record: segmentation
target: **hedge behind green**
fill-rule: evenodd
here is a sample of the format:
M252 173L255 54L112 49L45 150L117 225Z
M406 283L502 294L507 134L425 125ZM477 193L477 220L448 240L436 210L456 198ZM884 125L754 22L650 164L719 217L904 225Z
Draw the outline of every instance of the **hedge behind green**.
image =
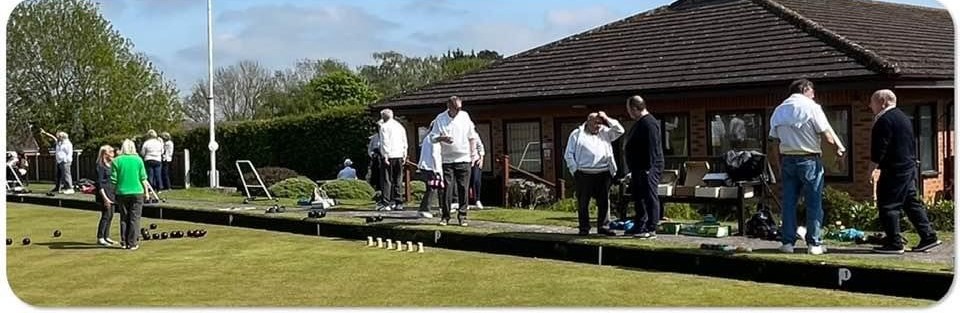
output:
M345 158L352 159L356 168L362 171L367 167L366 149L369 135L373 133L375 125L366 108L361 106L330 108L316 114L293 117L218 124L216 134L219 149L217 153L217 167L220 172L220 184L224 186L238 186L239 178L234 161L239 160L250 160L256 167L284 167L315 180L334 178ZM189 149L191 161L191 181L194 185L206 186L208 182L209 156L208 145L209 133L207 128L199 128L183 133L172 134L178 149Z
M367 182L363 180L332 180L326 182L321 186L330 198L338 199L369 200L373 197L375 192L371 185Z
M316 183L305 177L293 177L281 181L269 187L270 192L275 196L281 198L290 198L294 199L305 198L310 198L313 194L314 190L317 186Z

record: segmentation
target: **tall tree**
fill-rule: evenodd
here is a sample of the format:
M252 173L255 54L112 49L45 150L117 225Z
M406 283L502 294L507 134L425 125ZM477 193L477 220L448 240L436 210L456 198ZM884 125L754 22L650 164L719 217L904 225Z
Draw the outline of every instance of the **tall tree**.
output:
M304 59L297 62L293 68L275 71L273 75L273 80L261 110L257 110L256 118L264 118L306 112L310 104L309 95L305 86L313 79L337 72L351 72L350 67L344 62L333 59L324 59L318 60Z
M51 130L62 130L69 133L74 141L82 142L88 138L118 133L140 132L147 128L168 130L178 127L182 119L177 92L173 84L163 78L144 55L133 51L133 44L113 29L108 21L101 16L96 5L86 0L27 0L19 4L13 11L7 26L7 95L8 125L21 130L23 125L33 125Z
M253 119L262 108L267 96L274 84L273 78L268 70L255 61L243 60L233 65L216 69L214 73L214 100L216 119L230 121L246 120ZM192 87L191 94L184 99L184 113L191 120L198 122L208 121L207 86L207 79L201 79Z
M409 57L393 51L376 53L372 56L379 64L360 67L359 72L380 94L389 97L433 83L458 77L486 67L503 57L498 53L490 50L482 50L479 54L473 52L467 54L461 50L451 50L439 57L434 56L422 57Z

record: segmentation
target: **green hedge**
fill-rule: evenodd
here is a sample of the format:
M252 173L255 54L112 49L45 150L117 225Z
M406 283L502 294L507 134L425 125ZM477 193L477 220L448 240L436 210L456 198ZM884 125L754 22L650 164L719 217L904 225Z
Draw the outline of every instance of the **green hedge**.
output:
M370 200L374 194L374 189L365 180L331 180L333 181L328 181L322 185L328 196L337 199Z
M334 178L345 158L351 158L361 177L367 165L366 149L369 135L373 133L375 125L366 108L359 106L330 108L316 114L293 117L218 124L216 134L219 149L216 154L221 186L238 186L239 178L234 161L239 160L250 160L257 167L284 167L315 180ZM183 133L172 134L178 149L189 149L191 156L191 181L194 185L203 186L208 182L209 156L208 147L209 133L207 128L199 128Z
M276 197L297 199L302 198L309 198L313 195L313 191L318 186L308 178L304 177L293 177L281 181L269 187L270 192Z

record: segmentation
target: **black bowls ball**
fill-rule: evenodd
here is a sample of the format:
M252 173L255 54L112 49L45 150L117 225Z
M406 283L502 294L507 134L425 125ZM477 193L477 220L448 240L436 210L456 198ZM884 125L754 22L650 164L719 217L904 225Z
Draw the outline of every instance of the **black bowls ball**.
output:
M7 238L6 241L6 245L11 245L13 243L13 239L9 238Z
M156 233L153 233L155 234L151 234L153 235L151 236L153 240L159 240L160 238L160 234Z
M168 239L169 237L168 233L166 232L162 232L160 235L160 239Z
M29 237L26 237L22 239L22 244L25 245L30 245L31 241Z
M149 226L150 230L154 230L157 229L158 225L157 227L157 224L150 224Z
M60 230L55 230L53 233L53 237L61 237L62 233Z

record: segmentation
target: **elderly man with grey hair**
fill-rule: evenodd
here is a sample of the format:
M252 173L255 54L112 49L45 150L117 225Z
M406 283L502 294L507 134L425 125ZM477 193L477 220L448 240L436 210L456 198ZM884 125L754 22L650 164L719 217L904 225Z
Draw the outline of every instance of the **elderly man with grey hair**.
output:
M921 241L911 250L915 252L924 252L942 244L932 227L922 203L917 197L917 184L916 143L912 124L909 117L897 107L897 97L890 89L877 90L872 96L869 107L875 116L871 134L870 168L868 172L868 182L873 186L873 174L876 169L880 169L880 175L876 185L876 198L880 223L885 233L885 242L882 246L874 248L873 252L887 254L901 254L905 251L900 229L901 211L905 212L909 220L917 231Z
M73 159L73 146L67 134L62 131L57 132L56 136L47 132L41 128L40 133L51 138L55 141L55 157L57 165L56 170L56 179L55 186L50 192L60 192L64 194L74 194L71 173L71 166Z
M612 236L617 235L608 228L609 198L609 191L612 178L618 172L613 152L612 143L625 133L624 127L615 119L608 117L605 112L601 111L589 114L585 123L570 133L564 156L569 172L574 176L574 182L578 207L579 235L583 236L589 234L590 227L588 206L591 198L595 199L598 209L597 230L598 234Z
M356 170L352 167L353 163L351 159L346 159L343 164L343 169L338 173L337 178L339 180L357 180Z
M391 210L403 210L402 182L403 166L406 160L408 146L407 133L405 127L394 118L393 111L389 109L385 109L380 112L382 121L379 125L378 133L381 141L379 150L381 155L381 161L382 201L378 206L378 210L390 211Z

